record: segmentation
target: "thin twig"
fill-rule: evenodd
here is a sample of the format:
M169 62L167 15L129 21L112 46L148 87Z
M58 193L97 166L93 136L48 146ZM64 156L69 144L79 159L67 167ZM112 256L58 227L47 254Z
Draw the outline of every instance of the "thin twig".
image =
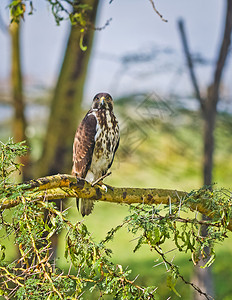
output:
M201 96L199 86L195 72L191 54L189 48L188 44L185 30L184 25L184 23L182 19L181 18L178 22L178 24L181 36L182 43L188 66L190 77L192 82L196 97L198 100L201 106L202 110L204 110L205 104L203 99Z
M148 0L150 1L155 12L158 14L162 21L167 22L169 21L163 18L163 17L156 8L153 0Z
M178 274L178 276L184 283L193 287L199 294L203 296L208 300L212 300L214 298L204 292L197 286L193 283L188 281L180 274ZM167 260L163 252L156 246L149 245L162 257L162 258L165 263L165 264L170 265L168 266L172 269L175 268L175 265Z

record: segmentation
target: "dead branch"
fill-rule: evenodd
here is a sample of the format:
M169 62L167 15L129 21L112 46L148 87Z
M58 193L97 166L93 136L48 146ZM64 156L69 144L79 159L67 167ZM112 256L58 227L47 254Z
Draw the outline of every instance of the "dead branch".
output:
M201 96L199 87L196 75L194 69L194 67L188 44L185 30L184 25L184 23L182 19L181 18L178 22L179 29L180 31L183 48L186 58L188 66L190 76L194 89L196 97L200 103L202 110L204 110L204 102Z
M227 4L226 15L225 23L224 32L221 44L217 61L215 68L215 70L213 82L212 87L213 85L214 101L216 101L215 106L219 99L218 94L219 94L219 90L222 74L228 54L231 41L232 23L232 2L231 0L227 0Z
M169 21L163 18L163 17L156 8L153 0L148 0L150 1L154 11L156 12L161 19L162 21L167 22Z

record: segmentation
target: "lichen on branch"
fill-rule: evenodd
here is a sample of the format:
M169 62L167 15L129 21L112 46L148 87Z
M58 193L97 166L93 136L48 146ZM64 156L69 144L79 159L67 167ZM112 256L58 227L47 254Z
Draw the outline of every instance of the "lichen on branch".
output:
M228 222L228 216L230 216L230 209L232 204L230 198L223 200L225 194L222 190L216 191L212 191L203 188L198 191L189 193L182 191L166 189L152 188L114 187L109 185L97 184L93 186L83 179L77 178L73 176L65 174L56 174L58 175L49 176L26 182L23 189L28 192L27 198L28 202L31 199L40 201L43 200L51 201L57 199L62 199L74 197L124 204L131 204L138 203L150 205L162 204L170 206L170 213L174 204L180 210L183 206L193 211L197 211L210 217L216 221L214 222L227 222L227 228L232 232L232 222L230 218ZM21 202L20 197L11 199L10 195L0 201L0 211L16 206Z

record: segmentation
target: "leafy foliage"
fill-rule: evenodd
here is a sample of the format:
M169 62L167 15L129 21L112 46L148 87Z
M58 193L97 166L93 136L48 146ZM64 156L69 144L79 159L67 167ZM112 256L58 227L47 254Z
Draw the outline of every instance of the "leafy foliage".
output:
M95 290L99 290L101 295L108 294L112 295L117 299L153 299L153 294L149 288L143 288L134 284L134 282L129 280L130 270L124 271L121 265L113 264L110 259L111 250L106 248L103 243L95 243L92 238L86 227L83 223L72 224L65 218L65 212L61 212L57 211L53 204L46 201L34 201L30 197L30 192L25 192L24 185L17 185L17 189L10 183L9 176L21 166L14 161L17 155L24 155L26 150L22 143L14 144L11 139L7 144L2 143L1 152L1 203L7 198L15 199L20 197L20 204L13 211L12 221L8 223L5 218L4 212L1 213L1 226L5 231L6 236L13 235L15 242L19 249L20 254L20 258L10 263L5 261L6 245L1 244L0 253L0 293L7 298L15 296L18 299L25 299L26 294L28 299L69 299L81 296L86 289ZM65 274L52 263L51 242L52 236L58 234L61 229L67 230L66 250L65 255L66 257L76 269L77 275Z
M80 28L80 39L79 43L80 47L83 51L87 51L87 47L83 45L83 42L86 31L91 29L100 30L104 29L105 27L109 25L110 20L107 20L103 27L95 28L90 19L90 14L93 8L92 6L88 4L83 1L69 0L65 0L61 1L57 0L46 0L48 3L55 20L56 24L59 25L64 20L70 19L71 25ZM11 19L11 23L14 22L20 23L20 19L24 19L24 15L28 12L28 15L32 15L36 10L34 7L34 1L30 0L12 0L9 6L10 13Z
M228 198L224 196L223 200L223 191L219 190L220 191L214 191L214 197L216 205L212 210L212 219L205 221L198 220L196 216L190 219L181 217L181 213L186 212L186 202L188 206L191 198L199 198L199 191L190 193L190 196L181 204L169 206L163 209L162 210L162 216L160 210L156 208L148 206L143 206L131 207L132 213L129 217L127 217L129 230L135 234L142 231L141 236L134 251L136 251L140 248L142 244L148 244L151 249L157 250L156 247L160 248L162 244L164 244L167 239L172 239L179 251L189 252L193 254L196 262L199 260L199 255L200 253L207 258L203 248L207 246L211 247L212 251L215 244L220 241L223 241L226 236L227 226L231 217L231 210L228 206ZM199 234L201 226L206 226L209 234L206 236L200 236ZM208 193L211 197L212 192L208 190L204 190L204 196L206 200Z
M181 199L178 205L172 205L164 207L154 207L142 205L134 206L130 206L131 214L125 219L124 223L109 232L104 242L111 240L115 234L121 227L126 226L130 232L138 236L137 244L134 249L134 252L138 251L142 246L146 245L150 246L150 250L156 252L161 258L168 268L167 285L178 297L179 295L175 288L178 277L186 284L190 285L197 291L208 299L212 298L201 291L197 286L192 283L187 281L181 274L178 266L169 261L166 255L169 251L166 254L162 249L162 245L164 245L166 240L171 239L174 243L177 249L181 252L190 253L193 263L196 264L202 256L206 262L203 268L208 267L215 261L215 252L214 247L216 243L221 242L227 237L227 228L231 215L231 200L228 199L229 194L222 190L215 191L203 190L191 192L188 198L181 203ZM198 219L196 215L192 218L183 218L181 216L187 209L190 202L199 199L199 192L205 201L211 199L213 192L215 203L211 206L213 218L206 221L202 221ZM204 236L200 235L201 230L201 226L205 226L208 231L208 235ZM205 246L209 246L211 250L210 257L205 252Z
M88 22L88 11L92 9L91 5L86 4L82 4L77 1L67 0L63 1L55 0L57 1L51 0L46 0L49 4L53 15L57 24L60 25L60 22L64 20L65 18L69 18L73 25L78 25L82 27L86 26ZM36 11L33 4L34 1L30 0L12 0L9 6L11 18L11 22L19 22L21 17L23 20L25 13L32 14Z
M214 262L215 257L214 244L223 241L227 236L227 230L231 217L231 201L229 192L222 190L211 191L206 189L192 192L184 199L180 199L179 203L162 206L153 206L143 205L131 206L130 213L121 224L112 229L102 241L96 243L83 221L73 224L67 219L66 212L61 212L56 209L53 203L49 202L45 199L39 200L32 197L31 191L25 188L25 184L15 185L11 182L11 178L15 171L19 170L21 166L15 160L17 156L26 154L26 148L23 143L14 144L12 140L5 144L1 143L0 186L0 203L4 203L4 199L19 199L20 203L13 210L13 214L10 221L6 219L5 210L0 213L0 226L5 232L5 236L12 235L20 253L20 257L16 260L9 263L6 259L7 246L3 241L0 247L0 294L7 299L13 297L17 299L71 299L75 298L84 299L86 291L98 293L100 298L104 298L104 295L110 295L115 299L157 299L158 288L153 286L145 287L136 284L136 279L131 279L131 270L125 269L119 264L113 263L111 256L112 252L106 245L124 226L136 236L137 244L133 251L138 251L147 245L161 260L167 267L167 285L176 295L180 296L175 286L178 279L191 286L208 299L211 298L192 283L187 281L181 274L179 267L169 260L168 254L162 249L166 241L171 239L179 251L190 253L195 264L201 253L206 259L205 268ZM59 234L62 229L66 231L66 241L65 256L70 265L70 270L66 273L58 268L54 260L51 245L53 236ZM188 209L190 203L199 205L199 198L207 203L207 207L212 211L211 219L207 221L199 221L195 213L193 217L186 217L185 213ZM201 226L206 226L209 234L203 237L199 234ZM206 257L204 250L205 245L212 247L210 257Z

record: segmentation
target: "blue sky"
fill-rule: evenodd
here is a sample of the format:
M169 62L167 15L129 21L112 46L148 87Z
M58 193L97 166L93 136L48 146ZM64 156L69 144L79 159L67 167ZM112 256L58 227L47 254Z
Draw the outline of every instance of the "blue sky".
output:
M186 69L177 25L177 19L184 18L191 50L201 54L210 61L214 61L217 56L219 43L223 29L225 1L211 0L155 0L156 7L168 21L168 23L163 22L153 10L149 0L114 0L111 5L107 0L101 0L97 21L97 26L103 26L108 19L113 18L109 26L104 30L95 32L94 46L88 72L88 78L85 89L85 100L90 102L94 94L100 91L109 91L115 98L126 93L131 93L145 91L154 91L158 93L165 93L171 89L175 92L191 92L191 87ZM51 87L56 81L62 61L69 30L69 22L65 21L57 27L45 0L34 0L34 6L36 10L32 16L26 16L22 29L22 49L23 71L27 84L33 84ZM0 30L0 80L4 81L9 77L10 69L10 41L7 33ZM160 54L148 63L140 63L129 65L122 65L121 58L126 55L142 53L149 54L164 48L169 48L168 54ZM212 66L198 67L197 72L202 90L210 82L212 75ZM6 25L8 21L7 0L1 0L0 5L1 16ZM229 81L231 77L231 59L225 74L225 84L230 95Z

